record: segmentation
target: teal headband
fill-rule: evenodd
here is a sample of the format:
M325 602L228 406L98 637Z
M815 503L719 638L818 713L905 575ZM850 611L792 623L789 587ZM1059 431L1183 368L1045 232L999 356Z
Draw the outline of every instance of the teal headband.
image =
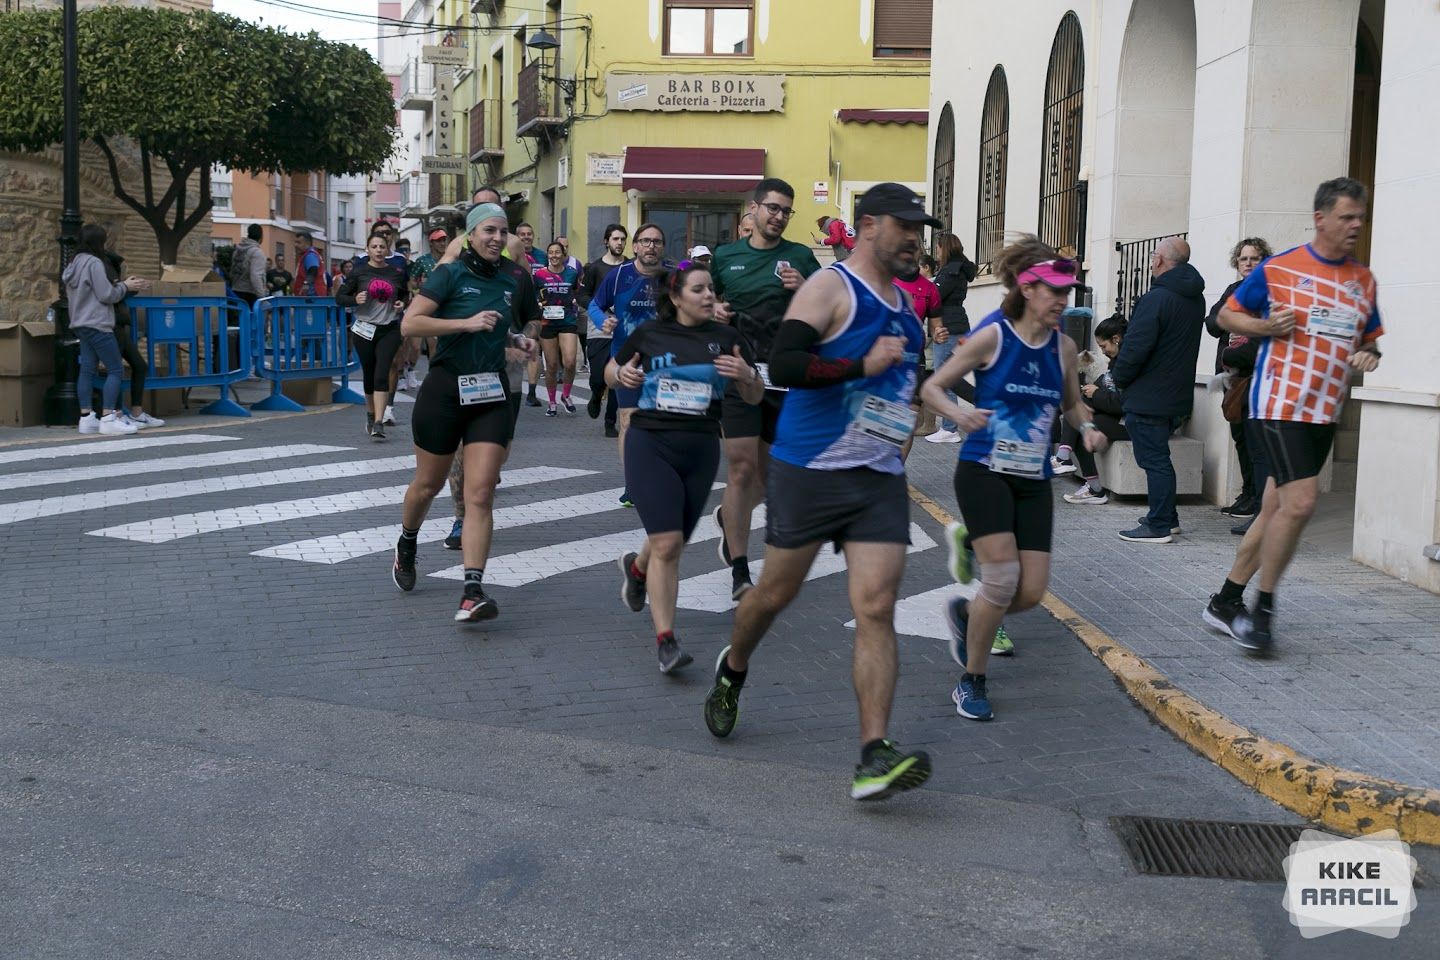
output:
M483 221L494 218L508 220L506 213L498 204L490 203L482 203L470 208L466 215L466 233L471 233Z

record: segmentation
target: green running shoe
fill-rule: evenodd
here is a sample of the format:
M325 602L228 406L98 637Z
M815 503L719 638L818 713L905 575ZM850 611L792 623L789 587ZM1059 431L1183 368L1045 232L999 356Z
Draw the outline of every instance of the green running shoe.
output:
M716 661L713 686L705 702L703 714L706 727L715 737L722 738L728 736L732 731L738 719L738 703L741 689L722 676L721 667L730 649L728 644L721 651Z
M993 641L992 640L991 654L999 656L1014 656L1014 646L1005 629L1003 623L996 631Z
M931 762L926 752L901 753L888 739L882 747L873 752L868 762L857 765L850 793L852 799L866 801L885 799L894 793L915 788L924 783L931 774Z
M967 548L965 541L968 534L967 528L963 523L956 521L949 524L946 529L946 541L949 548L949 572L955 581L962 584L969 584L973 578L970 552Z

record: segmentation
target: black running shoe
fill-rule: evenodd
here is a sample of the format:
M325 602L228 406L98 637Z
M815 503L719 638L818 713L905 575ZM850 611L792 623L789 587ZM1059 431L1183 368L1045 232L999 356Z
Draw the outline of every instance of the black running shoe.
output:
M367 436L372 436L375 422L373 413L367 410L366 415L366 426L365 430Z
M1220 513L1239 519L1244 519L1254 516L1258 511L1258 498L1241 494L1236 501L1229 506L1222 509Z
M674 637L670 636L657 646L658 663L660 672L667 675L691 663L694 659L682 650Z
M554 404L548 405L545 416L550 417L554 417L558 416L558 412L557 408Z
M619 430L613 425L607 424L604 429L604 436L608 439L615 439L619 437Z
M454 616L454 620L461 623L476 622L494 619L498 614L498 604L486 594L480 584L467 584L459 606Z
M531 407L538 407L543 406L541 402L533 392L526 395L526 404Z
M1202 615L1204 624L1214 630L1236 639L1235 619L1246 611L1243 599L1225 600L1218 594L1213 594Z
M1252 613L1242 609L1233 620L1232 633L1236 643L1254 657L1268 657L1274 652L1274 641L1271 629L1271 616L1269 612L1258 610Z
M587 413L590 419L598 419L602 411L604 400L602 392L596 391L591 394L586 404Z
M1233 535L1244 537L1256 520L1256 516L1252 515L1230 528L1230 533Z
M731 648L728 644L722 649L716 662L713 686L705 702L703 711L704 721L710 733L716 737L721 738L728 736L733 730L738 718L738 703L741 690L722 675L721 667Z
M576 407L571 398L567 396L562 396L560 399L560 403L567 413L573 415L576 411Z
M644 609L646 597L645 580L633 576L632 569L638 556L636 552L627 552L618 561L623 577L621 595L622 601L633 612L639 612Z
M887 740L883 746L873 752L868 762L857 765L850 793L852 799L866 801L883 799L897 792L912 789L921 785L929 778L932 769L930 759L924 751L902 753L894 744Z
M370 434L373 441L383 441L387 439L381 423L377 422L373 426Z
M744 595L754 587L748 572L732 572L732 600L738 603Z
M416 569L415 564L417 549L417 541L408 541L402 536L397 542L395 549L392 571L392 577L397 587L403 591L408 592L413 590L416 583Z

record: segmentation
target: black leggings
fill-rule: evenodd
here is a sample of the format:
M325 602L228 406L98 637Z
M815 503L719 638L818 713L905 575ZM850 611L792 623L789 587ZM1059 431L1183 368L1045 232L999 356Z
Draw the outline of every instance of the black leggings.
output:
M378 372L379 388L388 392L389 388L391 367L396 356L403 343L398 323L390 323L376 328L373 339L368 340L352 333L352 341L361 361L363 381L363 392L368 395L376 392Z
M687 542L704 511L719 466L720 442L716 433L676 430L651 430L632 426L625 434L625 466L626 488L648 535L680 531Z
M134 341L131 329L128 324L117 324L115 331L122 357L131 370L130 391L131 407L143 406L143 395L149 367Z

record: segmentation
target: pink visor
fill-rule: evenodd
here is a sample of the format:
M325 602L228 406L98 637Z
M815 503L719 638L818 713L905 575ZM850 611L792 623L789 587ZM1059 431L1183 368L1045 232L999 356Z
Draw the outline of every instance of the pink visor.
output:
M1030 283L1039 282L1056 289L1061 289L1083 286L1076 278L1077 266L1074 260L1057 259L1039 263L1021 272L1017 277L1017 283Z

